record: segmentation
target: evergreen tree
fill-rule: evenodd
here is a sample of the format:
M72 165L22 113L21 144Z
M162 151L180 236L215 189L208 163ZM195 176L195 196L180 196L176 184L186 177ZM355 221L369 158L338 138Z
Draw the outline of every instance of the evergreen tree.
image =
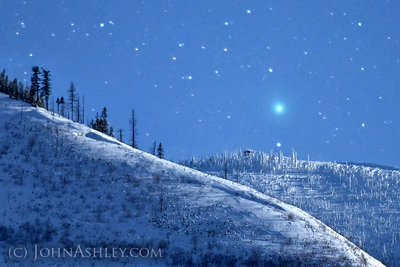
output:
M103 133L108 134L108 123L107 119L108 115L107 116L107 111L106 107L104 107L101 114L100 121L100 131Z
M31 85L30 100L29 102L33 104L34 103L37 107L38 105L39 101L39 97L40 83L39 85L40 80L39 76L40 72L40 70L38 66L33 66L32 69Z
M114 131L113 127L110 127L109 136L114 137L115 137Z
M74 108L76 100L76 90L74 85L71 81L70 87L68 91L69 95L69 102L71 113L71 119L73 122L74 114Z
M164 157L164 150L162 146L162 143L160 143L157 150L158 150L158 157L161 159L165 158Z
M18 83L17 79L15 79L9 84L8 89L8 93L10 98L14 98L18 99Z
M90 124L90 127L100 132L107 134L109 134L108 129L108 123L107 119L108 115L107 114L107 110L105 106L103 109L100 118L98 112L94 121L92 120ZM112 131L114 132L113 128Z
M48 109L48 103L49 97L51 93L51 85L50 80L51 82L50 75L50 71L43 68L42 69L43 77L42 82L41 93L45 98L45 106L47 111Z
M134 148L138 148L136 139L137 133L137 129L136 125L137 123L135 118L134 109L132 109L131 117L130 121L132 133L131 131L132 143L131 147L132 146Z

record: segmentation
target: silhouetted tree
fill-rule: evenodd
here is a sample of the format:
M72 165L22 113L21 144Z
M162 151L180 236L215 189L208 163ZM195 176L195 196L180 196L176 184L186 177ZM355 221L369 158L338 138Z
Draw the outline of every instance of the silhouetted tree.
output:
M162 146L162 143L160 143L157 150L158 150L158 154L157 156L161 159L165 158L164 157L164 150Z
M135 117L134 110L135 109L132 109L131 120L130 118L131 129L132 145L130 145L134 148L138 148L136 140L137 132L136 124L137 124Z
M51 85L50 80L51 82L50 75L50 71L43 68L42 69L43 78L42 81L41 93L45 98L45 106L47 111L48 109L48 103L49 97L51 93Z
M39 98L40 82L39 73L40 75L40 70L38 66L33 66L32 69L31 83L30 100L29 102L33 104L34 103L37 107L40 99ZM36 99L35 97L36 95Z
M110 127L109 135L112 137L115 137L114 131L113 127Z
M74 108L76 100L76 89L73 83L71 81L70 87L68 91L69 95L69 102L71 113L71 120L74 120Z
M91 127L96 130L106 134L109 134L108 129L108 123L107 119L108 115L107 114L107 110L105 106L102 111L100 118L98 113L97 112L95 120L92 120L90 124Z
M100 128L102 133L108 134L108 123L107 118L108 116L106 107L104 107L101 114L100 121Z
M8 89L8 93L10 98L14 98L18 99L18 83L17 79L15 79L9 84Z

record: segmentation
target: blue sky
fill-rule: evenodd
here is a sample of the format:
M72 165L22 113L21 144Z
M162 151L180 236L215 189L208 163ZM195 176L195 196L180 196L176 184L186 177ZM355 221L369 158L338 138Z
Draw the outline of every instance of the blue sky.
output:
M5 0L0 2L0 67L5 68L10 76L29 81L31 66L38 65L51 69L53 81L54 97L65 96L70 82L74 81L78 94L86 97L86 117L91 118L106 105L109 111L110 123L116 129L123 128L125 141L129 142L129 117L131 108L135 108L138 124L138 146L147 152L154 140L164 143L166 158L176 160L247 148L266 151L281 150L288 154L294 147L302 158L335 161L366 161L400 166L400 107L399 103L400 37L399 1L116 1L65 1L55 0L17 1Z

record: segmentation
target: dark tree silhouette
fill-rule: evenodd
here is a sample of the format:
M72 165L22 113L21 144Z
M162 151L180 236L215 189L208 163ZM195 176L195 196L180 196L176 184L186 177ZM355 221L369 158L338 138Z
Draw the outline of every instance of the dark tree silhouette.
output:
M106 134L109 134L108 127L108 123L107 119L108 115L107 114L107 110L105 106L102 111L100 118L98 113L97 112L95 120L92 120L90 124L91 127L96 130Z
M38 66L33 66L32 69L31 86L30 96L30 100L29 102L33 104L34 103L37 107L39 102L40 78L39 79L40 70ZM35 97L36 95L36 99Z
M42 82L41 93L45 98L45 106L47 111L48 109L48 103L49 97L51 93L51 85L50 80L51 82L50 75L50 71L43 68L42 69L43 77Z
M136 139L137 133L137 125L136 127L137 122L135 118L134 109L132 109L131 120L130 118L131 129L132 133L131 131L132 145L130 145L134 148L138 148Z
M162 143L160 143L157 150L158 151L158 155L157 156L161 159L165 158L164 157L164 150L162 146Z
M76 89L73 83L71 81L70 87L68 91L69 95L69 102L71 113L71 119L73 122L74 118L74 108L76 100Z

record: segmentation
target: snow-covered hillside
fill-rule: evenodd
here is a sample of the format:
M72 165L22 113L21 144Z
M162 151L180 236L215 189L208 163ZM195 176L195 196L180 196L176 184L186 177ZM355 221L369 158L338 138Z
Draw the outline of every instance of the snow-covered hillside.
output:
M225 168L229 180L235 181L253 188L261 192L296 206L308 212L324 222L382 262L390 266L400 266L400 171L392 167L370 164L351 164L307 161L298 160L295 151L288 157L272 152L268 153L250 153L247 157L242 152L213 156L203 159L193 159L186 162L184 164L205 172L225 178Z
M47 265L54 264L118 266L123 264L144 266L155 265L202 265L206 266L225 265L251 266L276 265L295 265L299 264L325 266L382 266L379 262L324 224L299 209L244 186L169 162L132 148L91 129L40 109L33 108L0 94L0 238L1 252L0 265L32 265ZM118 252L116 257L95 257L81 258L79 252L77 257L41 257L35 260L32 250L35 244L49 248L66 248L81 246L88 248L144 248L162 253L146 257L121 256ZM25 247L28 255L26 259L15 259L25 250L15 252L14 248Z

